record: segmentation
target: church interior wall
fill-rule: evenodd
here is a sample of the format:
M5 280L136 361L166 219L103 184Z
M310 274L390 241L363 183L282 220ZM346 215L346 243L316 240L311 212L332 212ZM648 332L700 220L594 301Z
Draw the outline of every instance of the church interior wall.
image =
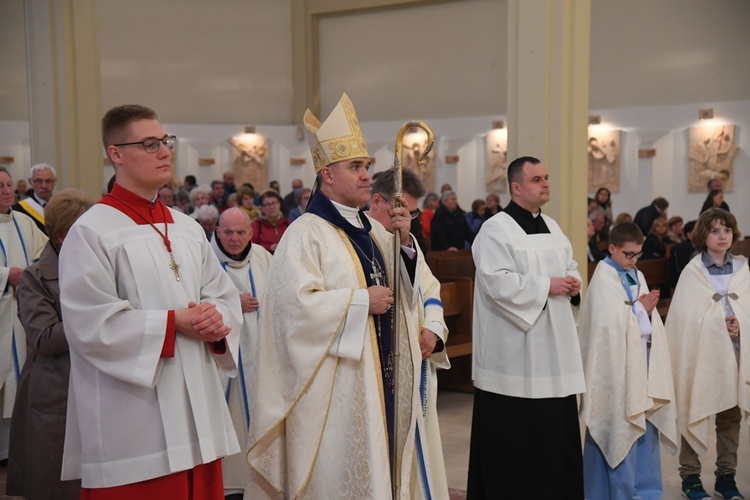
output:
M708 123L736 125L735 141L740 149L734 161L735 187L733 192L724 195L734 214L740 214L739 222L742 233L750 236L750 218L741 215L750 213L750 198L743 194L750 183L750 100L681 105L591 110L602 118L602 126L622 130L621 163L621 191L612 195L614 213L627 212L632 215L656 196L663 196L670 201L669 215L681 215L686 221L696 217L707 193L688 193L688 135L690 126L701 123L698 117L698 109L713 108L715 118ZM484 181L486 173L485 140L493 120L504 119L502 115L493 116L427 120L436 136L435 184L437 189L444 183L450 183L456 189L461 207L469 209L474 198L487 196ZM175 174L181 179L188 174L196 175L199 184L206 185L230 168L232 153L228 138L243 132L243 125L193 124L164 123L165 129L179 136ZM296 125L257 125L257 132L268 139L269 147L268 163L269 179L279 180L284 195L288 192L292 179L301 177L308 187L313 183L314 175L306 139L299 140ZM0 120L0 156L12 156L16 159L10 166L15 179L25 176L30 153L27 122L18 120ZM403 121L361 122L369 150L375 161L372 172L385 170L393 164L396 134ZM638 158L638 149L657 149L654 158ZM213 158L213 165L198 167L198 159ZM500 193L503 206L509 200L508 193ZM446 157L458 157L458 163L446 163ZM105 181L112 173L111 167L105 167ZM292 160L305 159L303 165L292 165Z
M724 195L734 214L740 214L739 223L743 234L750 235L750 218L742 216L750 212L750 198L743 195L750 183L750 100L665 106L592 110L592 114L602 116L602 126L622 130L621 167L621 191L612 195L614 213L627 212L633 215L640 208L649 204L654 197L663 196L670 201L669 215L681 215L686 221L697 217L707 193L688 193L688 135L690 126L701 124L735 124L735 140L740 150L734 161L735 189ZM437 189L445 182L451 184L457 192L460 205L468 210L473 200L487 196L484 181L486 174L485 140L493 120L506 119L503 115L427 120L436 136L435 183ZM269 178L279 180L284 195L295 178L302 178L307 186L312 184L314 174L306 140L297 140L297 128L293 126L258 126L258 132L268 137L271 148L269 159ZM197 166L197 157L192 156L184 163L179 163L177 171L182 176L189 172L197 175L199 183L209 183L209 177L218 178L228 165L231 152L227 138L242 131L242 126L184 125L175 124L168 127L183 138L177 160L182 159L183 143L189 143L192 150L214 154L217 161L213 168ZM374 122L363 121L362 126L370 153L376 160L372 172L384 171L393 164L396 133L404 122L391 120ZM713 108L715 119L705 122L698 120L698 109ZM654 158L639 158L638 149L657 149ZM305 158L305 165L289 165L292 158ZM458 156L458 163L446 163L446 157ZM503 206L509 199L508 193L500 193Z
M157 109L168 129L181 137L176 157L176 175L196 174L199 184L207 184L230 166L232 151L227 140L251 123L269 139L269 178L279 180L284 192L297 176L310 185L314 176L305 139L299 140L292 109L292 0L163 2L99 0L103 109L124 102L141 102ZM745 0L723 0L721 9L711 0L697 0L685 9L683 0L634 1L592 0L591 45L591 114L601 114L604 125L622 130L621 192L613 194L614 210L633 213L659 194L670 199L672 213L688 218L697 213L706 194L686 192L688 126L697 123L697 109L712 106L716 119L737 125L736 141L741 150L735 160L735 189L725 197L735 213L748 213L748 203L738 194L749 185L747 122L750 118L749 90L750 4ZM506 119L506 0L468 0L429 2L322 17L319 24L320 114L327 114L345 89L356 103L377 172L391 165L396 132L405 119L427 119L436 134L435 184L453 184L465 209L475 197L484 197L485 139L494 119ZM10 166L14 178L25 176L31 161L26 106L23 0L0 1L0 63L4 78L0 93L0 155L14 158ZM638 158L638 150L647 147L658 150L654 158ZM198 159L213 158L213 165L198 167ZM750 221L739 221L745 233L750 233ZM458 157L456 163L445 162L446 156ZM105 181L113 169L105 166ZM341 0L342 12L349 3Z
M685 221L697 218L707 193L688 193L688 150L689 127L701 124L716 125L735 124L735 141L740 150L734 160L734 191L725 193L725 199L733 213L738 216L738 222L743 235L750 235L750 200L746 195L750 182L750 104L749 100L738 101L708 102L685 105L660 106L591 111L602 118L602 126L623 130L623 139L621 177L621 191L612 195L614 215L625 211L633 215L640 208L647 205L657 196L664 196L670 203L668 215L681 215ZM698 117L699 109L713 108L715 119L702 121ZM638 158L638 149L656 149L656 156L652 158Z
M292 0L260 0L249 2L230 0L165 0L155 3L148 0L99 0L102 109L126 102L140 102L157 108L166 123L250 123L279 125L297 123L300 117L292 115L292 99L295 93L292 71ZM373 9L320 18L318 65L321 109L330 109L346 89L367 120L495 115L506 113L507 0L442 0L394 7L390 9ZM749 99L748 74L750 63L750 3L745 0L722 0L720 8L713 0L694 0L687 9L683 0L591 0L590 102L593 109L616 109L712 101ZM3 83L0 87L0 119L28 119L23 9L24 0L0 1L0 66L3 70ZM346 0L328 0L326 4L340 4L342 12L351 4Z

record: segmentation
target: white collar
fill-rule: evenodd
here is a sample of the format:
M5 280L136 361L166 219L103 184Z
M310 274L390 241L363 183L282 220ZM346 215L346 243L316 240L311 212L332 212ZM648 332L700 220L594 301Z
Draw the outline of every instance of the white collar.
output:
M47 201L45 201L38 197L35 192L32 192L32 196L35 201L42 207L43 207L46 205Z
M346 220L353 225L362 229L364 226L362 222L359 217L359 209L357 208L349 207L334 201L330 200L333 205Z

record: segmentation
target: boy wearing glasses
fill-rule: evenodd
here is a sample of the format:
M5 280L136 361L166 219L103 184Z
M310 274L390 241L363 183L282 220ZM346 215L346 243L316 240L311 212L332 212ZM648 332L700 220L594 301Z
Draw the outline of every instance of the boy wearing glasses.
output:
M719 498L736 500L744 498L737 489L735 478L741 419L750 409L750 352L747 335L750 324L750 274L745 257L731 255L728 250L740 235L734 215L719 208L711 208L701 215L692 234L692 242L699 254L690 261L681 273L670 308L677 314L670 313L666 326L673 368L678 409L677 426L682 438L679 458L683 497L691 500L710 498L702 486L700 456L707 451L710 417L715 416L716 447L715 492Z
M219 370L231 378L237 374L238 334L242 321L239 296L230 278L222 270L201 227L190 217L164 206L157 196L158 189L172 179L172 153L177 139L165 133L152 109L134 104L110 109L102 120L103 144L116 172L116 181L110 193L77 220L68 233L60 257L61 308L66 336L70 346L71 371L62 479L82 478L82 500L121 500L154 498L216 500L224 497L220 458L240 451L219 378Z
M587 428L584 446L584 486L587 499L617 498L640 498L644 500L662 499L662 485L659 446L659 434L663 444L672 454L677 450L676 415L674 389L664 326L656 308L659 297L658 289L649 292L643 274L634 267L642 252L644 238L638 226L632 223L624 223L614 226L609 235L609 256L597 266L581 309L579 334L587 386L587 392L581 396L580 416Z

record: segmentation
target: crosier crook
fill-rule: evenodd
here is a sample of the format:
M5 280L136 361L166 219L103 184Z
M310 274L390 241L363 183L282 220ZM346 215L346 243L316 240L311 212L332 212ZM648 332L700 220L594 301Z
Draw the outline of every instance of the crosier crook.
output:
M394 353L395 367L393 377L393 388L396 401L394 405L394 438L391 447L391 480L393 496L396 500L400 499L400 456L397 452L399 440L399 434L398 415L399 411L398 396L398 384L400 360L399 334L400 282L400 250L401 244L399 231L395 229L394 234L393 259L394 263L393 278L393 289L394 297L392 321L392 348ZM434 135L431 129L424 122L417 120L409 120L398 131L395 147L395 159L394 164L396 172L394 179L394 193L392 199L393 208L401 207L400 199L403 195L402 190L402 182L403 164L402 160L403 140L406 132L413 128L420 128L427 133L428 141L424 152L418 160L419 164L423 165L434 144Z

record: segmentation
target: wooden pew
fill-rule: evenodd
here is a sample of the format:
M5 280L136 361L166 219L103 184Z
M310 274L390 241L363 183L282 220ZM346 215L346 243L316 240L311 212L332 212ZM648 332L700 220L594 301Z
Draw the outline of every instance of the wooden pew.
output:
M471 354L472 338L473 279L468 278L457 278L454 280L441 283L441 300L443 304L444 317L450 333L446 347L449 358L457 357Z
M588 262L587 273L587 281L590 282L595 270L597 265L598 265L598 262Z
M441 300L443 304L444 318L450 334L446 343L446 350L452 366L450 370L438 370L439 388L446 390L465 392L473 392L473 385L471 379L472 326L474 284L472 278L459 277L441 282Z
M665 285L669 287L668 263L666 258L659 258L661 259L643 260L638 262L636 266L643 274L650 290L660 288Z
M668 261L666 258L639 261L637 267L643 274L650 290L659 289L661 294L657 309L662 319L665 320L668 312L671 301L669 280Z
M475 269L471 250L466 249L455 251L437 251L429 252L427 256L428 265L436 278L441 281L448 280L454 277L462 277L474 279Z
M441 283L441 299L443 304L445 320L449 330L449 335L446 347L451 364L451 370L438 370L439 385L441 389L465 392L474 392L471 378L472 328L473 300L475 267L470 248L456 251L430 251L427 256L428 265L434 275Z
M746 237L745 239L739 240L734 243L729 252L736 255L742 255L750 259L750 238Z

